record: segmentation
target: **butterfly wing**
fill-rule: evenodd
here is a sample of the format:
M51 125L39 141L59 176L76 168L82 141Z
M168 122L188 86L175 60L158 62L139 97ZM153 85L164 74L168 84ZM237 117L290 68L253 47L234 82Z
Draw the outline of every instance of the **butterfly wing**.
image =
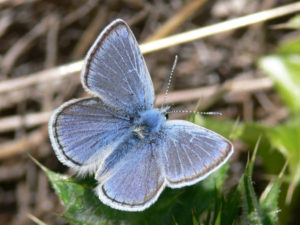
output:
M175 188L193 184L203 179L216 170L225 163L233 152L233 145L225 138L209 130L186 121L176 120L166 122L163 129L159 148L160 158L167 181L169 187Z
M129 118L123 117L117 114L104 105L102 101L98 98L84 98L82 99L76 99L65 103L54 112L49 122L49 133L51 142L56 154L62 163L82 173L89 172L95 172L96 167L98 168L103 158L113 150L126 136L129 132L130 123Z
M97 39L89 51L85 60L85 65L82 74L82 83L85 88L94 95L99 97L108 105L133 116L136 112L152 108L154 96L153 84L137 42L132 32L126 23L122 19L117 19L107 26Z
M96 192L102 202L116 209L128 211L141 211L147 208L155 202L164 188L165 186L165 180L162 174L160 165L157 157L156 150L149 142L134 141L134 143L128 143L122 146L123 148L118 150L126 152L127 156L116 159L116 155L106 158L107 165L103 168L97 171L96 178L99 182ZM105 174L109 173L109 176L105 176ZM108 172L104 170L112 170Z

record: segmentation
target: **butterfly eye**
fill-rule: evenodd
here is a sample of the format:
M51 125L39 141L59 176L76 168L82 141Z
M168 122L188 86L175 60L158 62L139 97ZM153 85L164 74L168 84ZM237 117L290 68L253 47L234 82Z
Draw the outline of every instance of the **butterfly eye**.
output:
M131 123L135 120L133 119L135 118L131 117L129 119Z
M169 119L169 116L166 112L165 117L167 119Z

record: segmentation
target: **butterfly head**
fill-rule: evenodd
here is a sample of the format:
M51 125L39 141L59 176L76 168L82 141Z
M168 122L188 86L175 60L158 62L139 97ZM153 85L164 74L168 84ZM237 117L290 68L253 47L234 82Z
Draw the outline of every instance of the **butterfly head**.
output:
M165 119L168 119L169 109L172 107L170 106L162 106L159 110L161 114L163 114L165 117Z

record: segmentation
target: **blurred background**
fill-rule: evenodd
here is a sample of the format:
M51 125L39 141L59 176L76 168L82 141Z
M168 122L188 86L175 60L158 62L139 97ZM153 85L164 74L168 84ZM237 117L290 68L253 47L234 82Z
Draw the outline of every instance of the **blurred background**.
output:
M67 222L58 216L64 209L42 170L29 158L28 153L44 165L53 171L70 174L69 170L58 161L50 145L47 128L48 117L53 110L67 100L87 95L81 86L78 66L60 67L83 59L87 51L101 30L110 22L116 18L122 18L130 25L139 43L142 43L249 14L296 2L291 0L175 0L171 1L150 0L58 0L0 0L0 224L15 225L34 224L28 215L33 215L48 224L66 224ZM235 152L231 159L225 187L236 187L244 172L248 157L260 136L261 138L253 173L253 185L257 196L261 196L269 182L277 177L287 160L288 164L278 196L278 217L281 224L299 224L298 215L300 204L299 194L300 166L300 22L300 17L295 13L272 20L219 34L203 39L147 54L145 58L154 84L156 94L161 98L165 92L174 58L178 54L178 61L167 102L175 109L223 112L223 117L203 117L198 122L231 138L235 146ZM187 114L170 114L171 118L187 118Z

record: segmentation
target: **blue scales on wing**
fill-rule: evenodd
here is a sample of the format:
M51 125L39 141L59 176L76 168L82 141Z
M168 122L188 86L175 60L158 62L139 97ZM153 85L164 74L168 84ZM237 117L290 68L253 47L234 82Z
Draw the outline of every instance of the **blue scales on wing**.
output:
M203 179L224 164L233 152L233 146L227 139L209 130L186 121L178 120L165 122L162 132L160 144L158 146L161 161L166 179L169 187L175 188L193 184Z
M94 95L98 96L108 105L122 112L133 116L138 112L152 108L154 97L154 93L152 81L141 53L135 38L127 24L121 20L116 20L101 33L89 51L85 61L85 66L82 73L82 82L85 88Z
M99 197L104 203L121 210L132 211L141 211L148 207L155 202L165 186L165 180L161 170L161 166L158 160L157 150L154 145L146 141L139 139L135 139L131 138L131 143L123 143L120 149L114 152L126 152L125 155L112 154L111 156L107 158L105 167L96 172L96 179L100 182L96 190ZM105 176L107 172L109 176Z
M50 137L56 154L63 163L78 171L83 173L87 172L95 172L105 157L113 151L119 143L123 141L129 135L130 119L118 114L103 104L103 102L98 98L84 98L69 101L58 108L52 116L49 126Z

